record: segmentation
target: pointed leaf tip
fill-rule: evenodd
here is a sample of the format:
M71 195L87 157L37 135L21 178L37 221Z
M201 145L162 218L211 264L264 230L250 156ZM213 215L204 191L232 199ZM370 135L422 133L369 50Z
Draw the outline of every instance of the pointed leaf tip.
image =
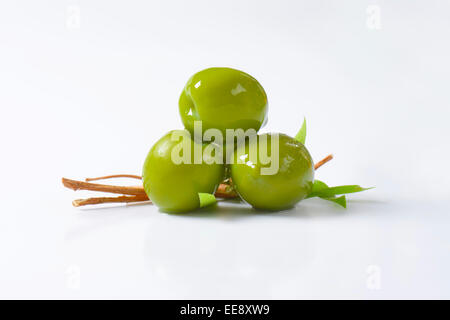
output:
M344 208L348 207L347 206L346 202L346 198L344 195L340 197L320 197L321 199L333 202L339 205Z
M216 199L214 195L213 194L205 193L198 193L200 204L200 208L206 207L216 203Z
M302 126L298 132L295 137L296 140L303 144L305 144L307 131L306 123L306 119L305 117Z

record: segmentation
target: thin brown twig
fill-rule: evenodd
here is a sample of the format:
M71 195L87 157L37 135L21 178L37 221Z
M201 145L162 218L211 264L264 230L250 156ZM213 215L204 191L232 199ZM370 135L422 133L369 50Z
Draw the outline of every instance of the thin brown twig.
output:
M102 177L86 178L85 180L86 182L100 180L115 178L130 178L142 180L142 177L137 175L127 174L115 174L117 175L100 176Z
M77 207L81 206L98 204L109 203L127 203L134 202L149 201L147 195L137 195L135 196L130 196L108 197L98 197L83 199L79 199L75 200L72 202L73 206Z
M314 169L316 170L329 161L333 159L333 155L331 154L329 155L320 161L315 164Z
M145 194L144 188L141 186L122 186L108 185L98 184L80 181L64 178L62 178L62 182L64 186L71 189L75 191L80 190L86 190L104 192L120 194L125 195L141 195Z
M150 201L142 186L128 186L130 187L97 184L64 178L62 178L63 185L66 187L75 191L79 190L83 190L105 192L123 194L123 196L115 197L99 197L83 199L78 199L73 201L72 204L76 207L87 205L106 203L120 203L135 202ZM229 184L220 184L214 196L221 198L233 198L237 197L237 193L232 188Z

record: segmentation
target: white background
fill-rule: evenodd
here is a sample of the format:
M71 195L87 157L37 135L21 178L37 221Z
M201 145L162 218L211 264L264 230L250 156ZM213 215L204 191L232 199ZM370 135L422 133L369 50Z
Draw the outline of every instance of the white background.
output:
M1 206L0 213L0 298L369 298L450 298L449 173L450 1L438 1L229 1L29 1L2 1L0 5ZM222 204L214 211L177 216L161 213L150 205L75 210L70 201L89 194L63 189L60 180L63 176L76 179L115 173L139 173L148 150L157 139L171 129L181 128L177 104L180 91L191 74L210 66L228 66L247 71L261 82L269 97L269 123L262 131L277 131L295 135L305 115L308 122L307 145L315 161L332 152L336 158L318 171L316 177L332 185L357 183L377 189L349 196L348 210L314 199L301 202L294 210L262 215L244 205ZM137 181L111 181L129 184Z

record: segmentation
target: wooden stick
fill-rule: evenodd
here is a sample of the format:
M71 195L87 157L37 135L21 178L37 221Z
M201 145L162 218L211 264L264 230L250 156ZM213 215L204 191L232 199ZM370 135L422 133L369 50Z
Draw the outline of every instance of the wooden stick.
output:
M104 192L120 194L125 195L145 195L144 187L140 186L120 186L97 184L69 179L65 178L62 178L62 182L64 186L75 191L80 190L86 190Z
M63 185L66 187L75 191L80 190L84 190L104 192L123 194L123 196L115 197L99 197L83 199L78 199L73 201L72 204L76 207L87 205L106 203L120 203L150 201L142 186L132 186L128 187L122 186L105 185L85 182L81 181L64 178L62 178ZM236 192L231 187L229 184L220 184L215 194L216 197L225 198L234 198L238 196ZM126 195L132 195L130 196L124 196Z
M78 199L73 201L72 203L74 207L78 207L87 205L91 205L107 203L122 203L139 202L143 202L148 201L150 205L152 203L147 195L138 195L134 196L130 196L108 197L96 197L84 199ZM229 199L237 197L237 193L233 190L226 190L231 187L229 185L221 184L215 194L216 197L221 198L227 198Z
M73 206L77 207L81 206L98 204L107 203L125 203L134 202L149 201L147 195L138 195L136 196L130 196L108 197L100 197L84 199L79 199L75 200L72 202Z
M331 154L329 155L317 163L315 164L314 169L316 170L329 161L333 159L333 155Z
M86 182L91 181L101 180L115 178L130 178L142 180L142 177L137 175L127 174L117 174L115 175L111 175L98 177L92 178L86 178L85 180Z

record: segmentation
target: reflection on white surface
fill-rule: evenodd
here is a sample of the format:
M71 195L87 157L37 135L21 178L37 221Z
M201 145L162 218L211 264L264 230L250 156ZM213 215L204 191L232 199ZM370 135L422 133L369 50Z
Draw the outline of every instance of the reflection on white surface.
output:
M158 212L154 206L115 208L109 211L81 217L76 212L68 232L66 257L71 261L77 261L87 278L78 294L98 296L119 294L118 288L128 287L127 296L158 298L374 298L419 297L430 295L448 294L448 290L441 278L450 265L449 256L445 254L448 244L441 241L442 237L446 237L445 228L433 225L439 213L431 213L426 218L420 208L411 207L412 211L399 213L397 205L375 201L350 201L348 211L316 199L302 202L298 208L277 213L258 213L244 204L224 203L214 210L185 215L170 215ZM430 258L439 260L440 264L429 264Z

